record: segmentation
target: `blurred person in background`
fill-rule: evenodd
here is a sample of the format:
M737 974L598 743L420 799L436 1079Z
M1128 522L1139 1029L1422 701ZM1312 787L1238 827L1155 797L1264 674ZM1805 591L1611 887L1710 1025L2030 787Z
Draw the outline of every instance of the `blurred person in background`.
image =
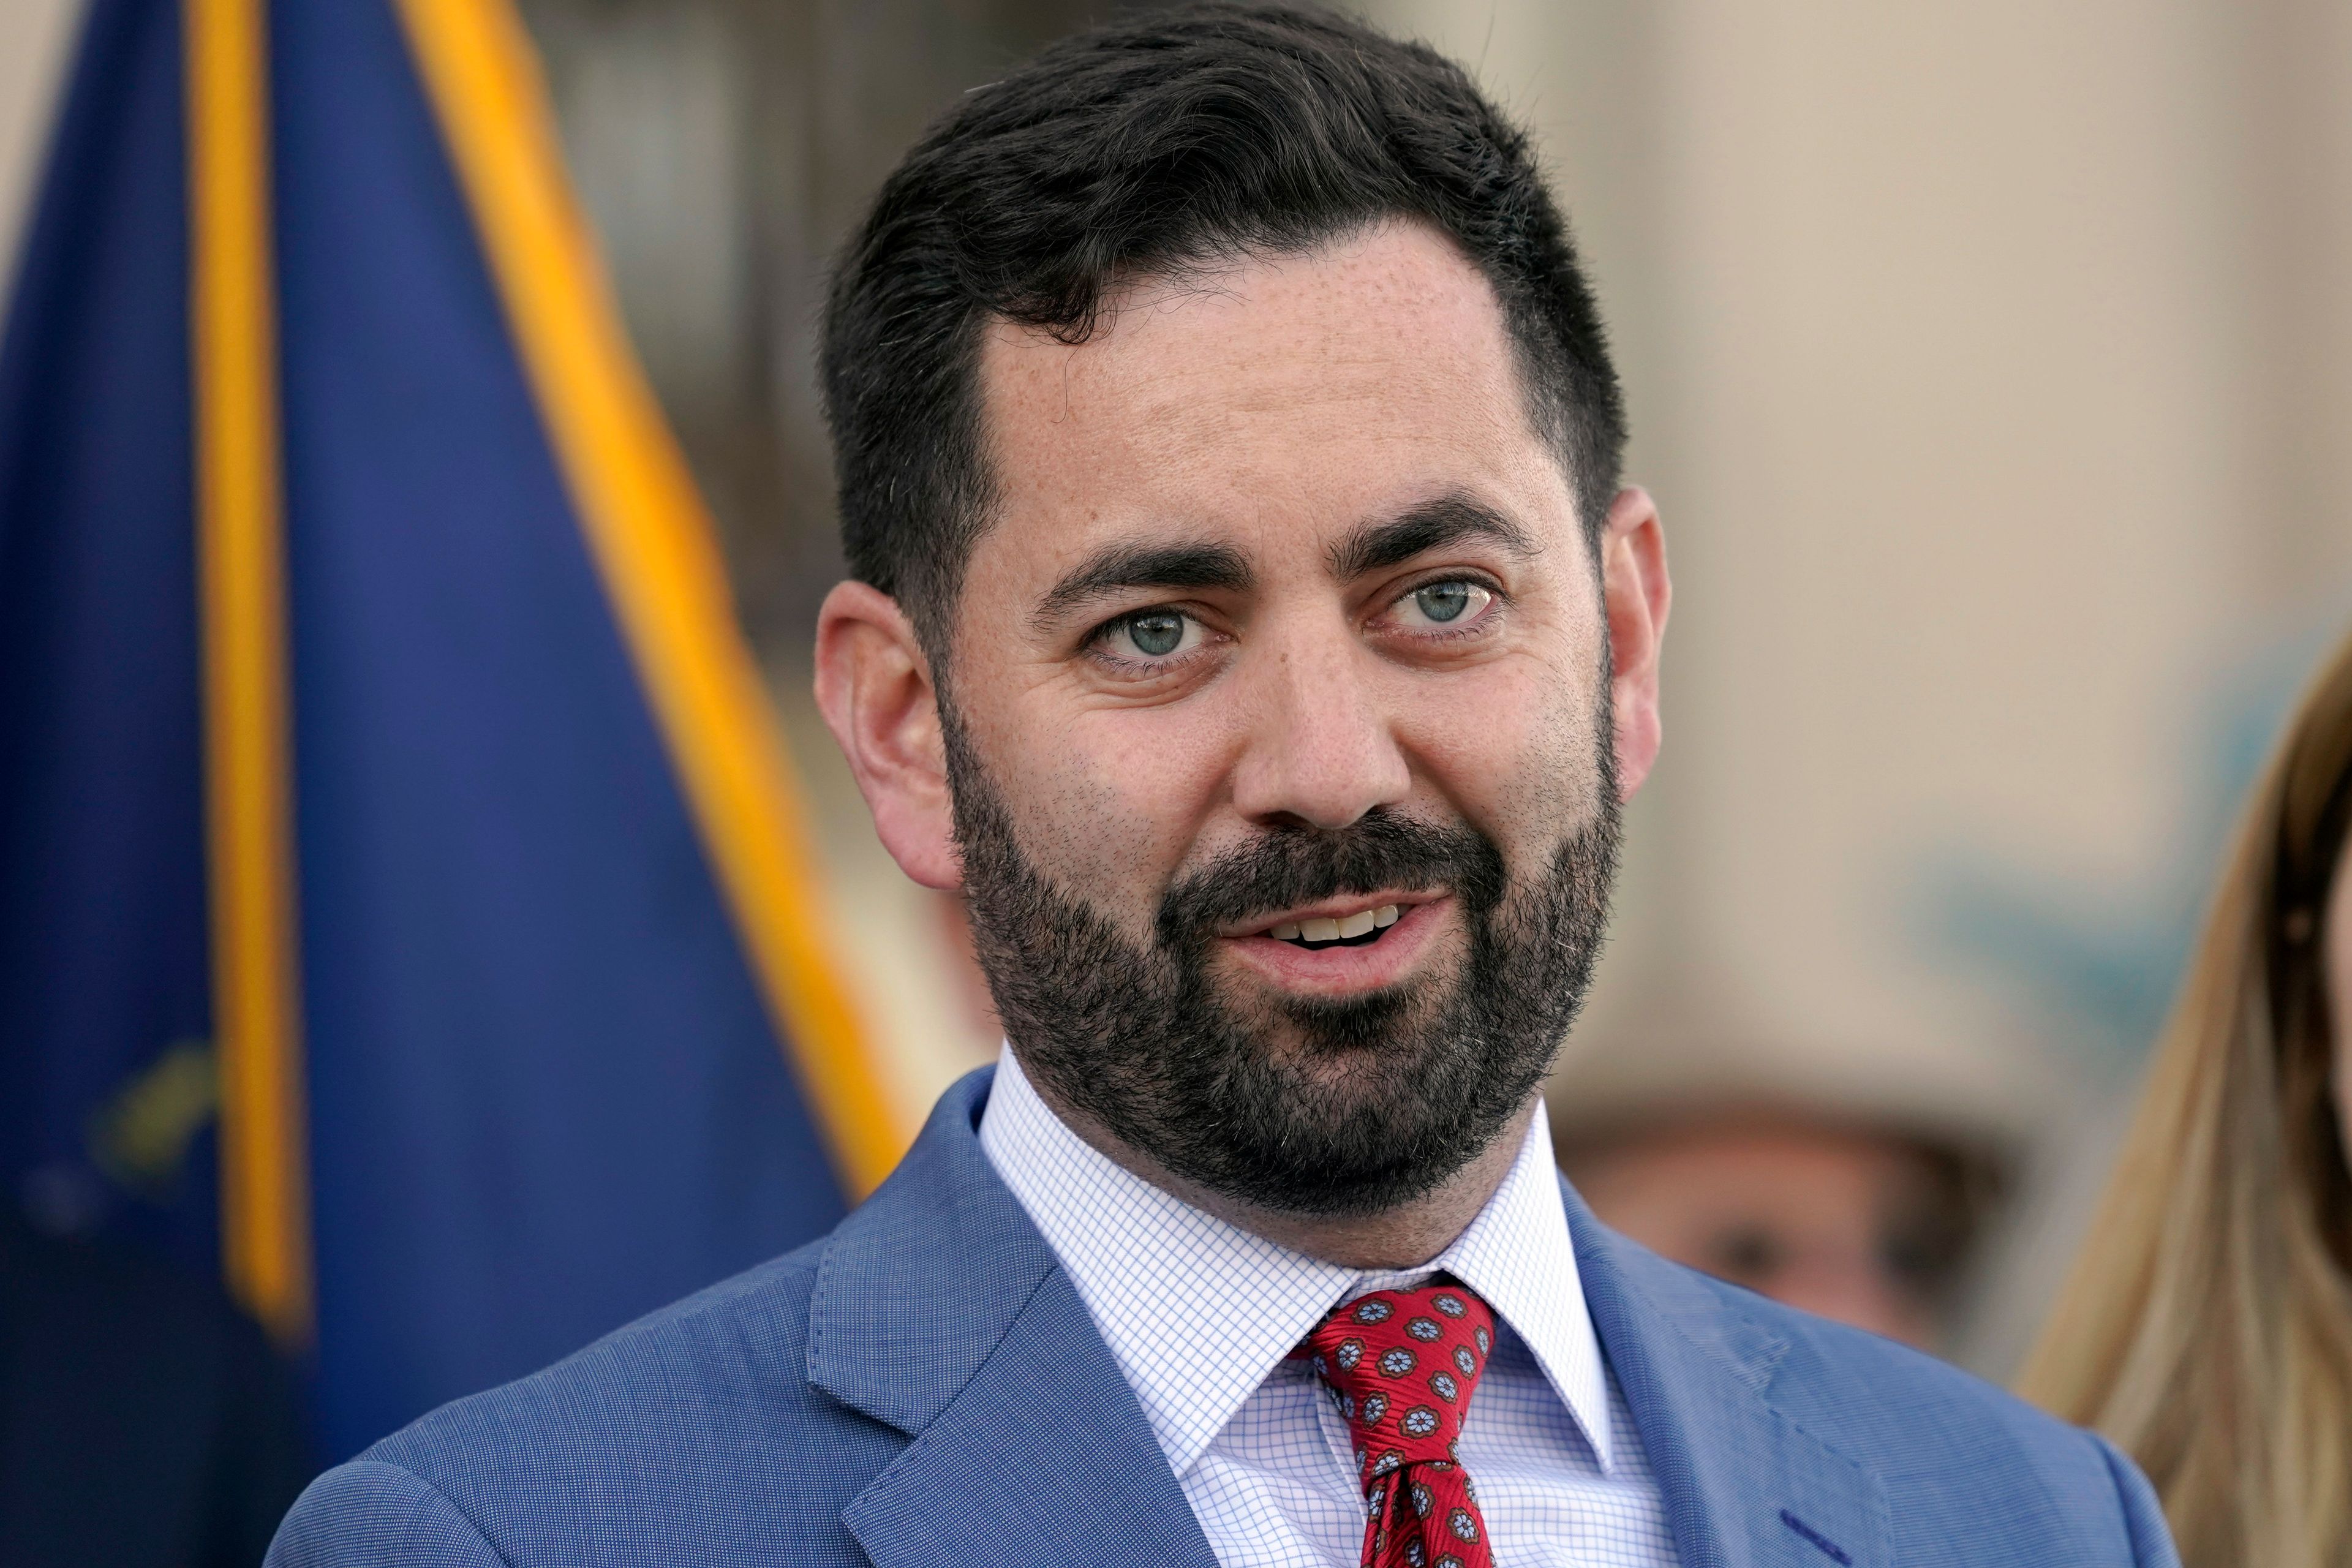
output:
M2128 1450L2157 1485L2189 1568L2339 1568L2352 1562L2352 1185L2344 1131L2352 1125L2352 1039L2343 1011L2352 997L2352 876L2345 873L2347 816L2352 816L2352 641L2345 642L2308 693L2255 795L2213 900L2201 942L2086 1247L2020 1382L2021 1392L2068 1419L2094 1426Z
M1951 1313L1989 1206L1993 1172L1979 1152L1938 1132L1790 1102L1762 1102L1620 1115L1602 1125L1553 1116L1562 1169L1601 1221L1661 1255L1787 1304L1938 1353L1948 1343Z

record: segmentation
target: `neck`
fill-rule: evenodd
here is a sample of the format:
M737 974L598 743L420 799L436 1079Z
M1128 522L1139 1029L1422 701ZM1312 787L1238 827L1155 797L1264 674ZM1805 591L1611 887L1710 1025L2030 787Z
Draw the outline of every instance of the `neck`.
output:
M1372 1214L1340 1215L1304 1214L1248 1204L1181 1177L1071 1106L1033 1076L1030 1084L1066 1126L1113 1163L1174 1196L1228 1223L1297 1252L1341 1267L1369 1270L1405 1270L1426 1265L1461 1235L1492 1198L1517 1158L1535 1098L1507 1118L1501 1131L1458 1171L1413 1200Z

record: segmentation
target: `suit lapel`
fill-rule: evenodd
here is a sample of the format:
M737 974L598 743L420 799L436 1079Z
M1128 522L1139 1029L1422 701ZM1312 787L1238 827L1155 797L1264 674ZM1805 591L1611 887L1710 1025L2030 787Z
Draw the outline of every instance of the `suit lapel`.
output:
M843 1519L880 1568L933 1563L968 1568L1057 1563L1189 1564L1214 1568L1209 1547L1150 1430L1066 1276L1057 1268L1042 1282L983 1368L906 1452L852 1503Z
M1215 1568L1213 1557L1139 1405L1058 1260L981 1152L975 1130L992 1075L984 1068L950 1090L900 1170L835 1233L812 1294L806 1375L818 1389L908 1436L911 1444L844 1510L843 1521L879 1568L1014 1568L1041 1562ZM1887 1506L1880 1484L1852 1459L1794 1426L1766 1397L1787 1342L1718 1290L1608 1233L1562 1184L1588 1310L1660 1484L1683 1568L1889 1568Z
M1624 1396L1661 1489L1684 1568L1887 1568L1891 1551L1885 1494L1878 1481L1853 1460L1791 1424L1765 1396L1788 1342L1709 1285L1607 1232L1562 1183L1582 1284L1597 1334Z
M835 1234L812 1294L807 1375L817 1388L909 1436L911 1445L843 1511L844 1522L879 1568L994 1568L1045 1563L1215 1567L1208 1544L1131 1391L1057 1259L981 1152L975 1129L993 1069L982 1069L950 1090L900 1170Z

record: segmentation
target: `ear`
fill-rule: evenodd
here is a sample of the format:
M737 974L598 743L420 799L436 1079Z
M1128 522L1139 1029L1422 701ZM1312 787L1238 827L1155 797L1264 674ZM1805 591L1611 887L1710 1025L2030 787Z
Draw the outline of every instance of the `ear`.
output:
M953 889L961 886L936 691L931 672L909 622L894 599L864 583L842 582L831 591L821 608L816 636L814 691L823 717L847 759L885 847L910 879L930 889Z
M1620 491L1610 509L1601 542L1602 589L1612 658L1614 742L1621 798L1630 799L1649 773L1660 748L1659 677L1660 653L1673 597L1657 506L1645 490L1634 486Z

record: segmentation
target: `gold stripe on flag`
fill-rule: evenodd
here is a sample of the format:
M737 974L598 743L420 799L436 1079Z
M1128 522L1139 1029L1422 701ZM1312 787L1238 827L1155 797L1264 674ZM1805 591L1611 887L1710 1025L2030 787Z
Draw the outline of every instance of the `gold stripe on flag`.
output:
M846 1190L862 1197L897 1163L911 1135L892 1104L828 943L829 921L780 725L736 623L712 528L676 443L637 365L563 174L551 119L529 40L507 0L397 0L413 49L448 146L570 496L755 978Z
M295 907L284 561L268 153L267 24L263 0L186 0L184 16L196 516L215 1030L221 1079L221 1217L225 1273L231 1290L285 1342L306 1340L312 1324L312 1281Z

